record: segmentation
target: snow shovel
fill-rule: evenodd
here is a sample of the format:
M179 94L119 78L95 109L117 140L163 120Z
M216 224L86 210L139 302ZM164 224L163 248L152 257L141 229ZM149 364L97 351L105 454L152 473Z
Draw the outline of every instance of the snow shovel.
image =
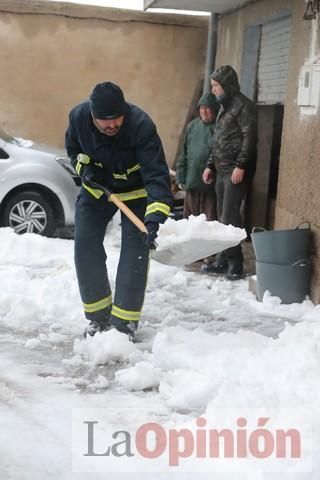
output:
M199 238L188 238L156 250L150 250L151 258L163 264L171 266L183 267L194 262L222 251L230 247L237 245L241 240L237 241L232 241L220 238L215 239ZM90 179L85 178L85 183L90 187L104 192L108 199L118 207L131 221L141 232L147 235L148 231L145 225L116 194L111 192L108 188L97 183Z
M116 194L111 192L107 187L103 186L92 180L86 177L85 176L84 182L91 188L98 190L103 191L110 201L116 205L131 221L142 233L148 234L148 231L145 225Z

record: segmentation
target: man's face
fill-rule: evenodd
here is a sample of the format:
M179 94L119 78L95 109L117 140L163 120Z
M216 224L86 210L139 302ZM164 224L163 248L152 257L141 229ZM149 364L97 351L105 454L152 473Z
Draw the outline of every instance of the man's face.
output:
M215 96L219 97L223 96L224 92L224 90L220 84L216 81L211 79L210 81L211 83L211 88L212 92Z
M97 119L93 117L93 122L97 129L102 133L108 136L112 136L116 135L119 131L124 121L124 115L121 116L114 119Z
M199 111L201 120L205 123L209 123L213 122L214 118L215 118L215 114L213 110L207 106L201 105Z

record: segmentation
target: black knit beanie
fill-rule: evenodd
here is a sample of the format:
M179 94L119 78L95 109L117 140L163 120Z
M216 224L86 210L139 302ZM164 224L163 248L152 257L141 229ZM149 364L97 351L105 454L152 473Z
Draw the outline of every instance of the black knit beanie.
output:
M112 119L117 118L125 114L126 104L122 90L119 86L111 82L103 82L95 86L90 97L90 106L93 117L97 119Z

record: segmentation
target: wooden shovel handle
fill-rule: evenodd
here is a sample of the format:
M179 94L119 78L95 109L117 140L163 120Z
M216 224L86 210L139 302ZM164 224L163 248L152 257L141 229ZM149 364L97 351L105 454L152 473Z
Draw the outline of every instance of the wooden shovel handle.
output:
M89 186L96 189L103 191L107 195L108 199L118 207L140 231L147 234L148 231L144 223L134 214L130 208L126 206L124 202L114 193L113 193L106 187L101 185L87 177L85 177L84 182Z
M109 196L109 200L116 205L139 230L144 233L148 233L148 231L144 223L133 213L131 209L126 206L124 202L121 201L119 197L116 194L112 193Z

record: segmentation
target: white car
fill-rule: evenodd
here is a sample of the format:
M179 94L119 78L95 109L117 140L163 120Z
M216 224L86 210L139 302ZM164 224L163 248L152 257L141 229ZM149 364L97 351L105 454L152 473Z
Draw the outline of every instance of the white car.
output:
M0 226L10 226L18 233L36 233L49 236L59 227L72 226L74 221L75 204L81 182L71 165L65 151L42 145L38 145L29 140L12 137L0 129Z

